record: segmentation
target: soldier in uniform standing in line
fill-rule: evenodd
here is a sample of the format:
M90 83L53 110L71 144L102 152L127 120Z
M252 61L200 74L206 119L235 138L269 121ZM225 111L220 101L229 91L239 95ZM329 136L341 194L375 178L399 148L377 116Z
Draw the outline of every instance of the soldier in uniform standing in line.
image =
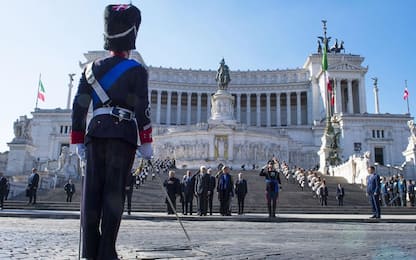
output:
M141 19L140 10L132 4L106 6L104 13L104 49L109 50L109 56L94 61L88 64L83 71L75 98L73 103L71 143L76 145L78 155L82 160L86 159L86 172L83 185L83 194L81 210L82 234L82 257L90 259L117 259L117 254L115 246L124 206L126 181L131 171L137 148L144 159L150 159L152 155L152 131L148 98L148 74L146 68L137 61L129 59L130 51L135 49L135 43ZM93 116L86 131L87 114L91 101L93 108Z

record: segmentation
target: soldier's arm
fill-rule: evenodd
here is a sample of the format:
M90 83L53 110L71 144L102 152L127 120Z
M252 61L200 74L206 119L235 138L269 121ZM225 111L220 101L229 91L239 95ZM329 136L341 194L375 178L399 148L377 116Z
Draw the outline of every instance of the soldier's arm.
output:
M87 82L85 76L85 70L81 76L77 92L74 98L73 104L72 115L72 123L71 140L71 144L84 143L84 138L86 130L86 123L88 111L91 101L91 88Z
M143 143L152 143L152 135L151 114L150 107L148 97L148 73L144 67L140 66L138 68L136 94L136 98L135 113L138 127L140 142Z

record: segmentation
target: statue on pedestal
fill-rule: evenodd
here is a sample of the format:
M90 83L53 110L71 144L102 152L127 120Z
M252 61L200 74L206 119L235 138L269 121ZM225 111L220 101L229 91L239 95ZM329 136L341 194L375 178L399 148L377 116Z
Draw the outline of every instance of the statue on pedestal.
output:
M215 79L218 84L219 89L226 90L228 87L228 85L231 80L228 67L225 63L224 59L222 59L220 63L220 66L218 70L217 71L216 77Z

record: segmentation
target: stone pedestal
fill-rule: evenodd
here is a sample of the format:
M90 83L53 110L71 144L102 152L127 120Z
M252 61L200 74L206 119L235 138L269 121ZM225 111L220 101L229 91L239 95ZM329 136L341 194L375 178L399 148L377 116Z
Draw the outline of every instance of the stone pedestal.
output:
M211 126L224 125L231 126L235 127L236 121L234 118L234 98L227 90L219 89L211 98L211 116L207 123Z
M15 142L8 143L10 151L8 155L8 159L6 171L6 175L11 176L26 174L29 174L32 168L36 166L36 158L34 155L35 147L29 143L21 142L23 143Z
M409 140L408 145L405 151L401 152L405 158L405 162L403 170L406 179L410 179L415 180L416 178L416 139L414 136L410 136L408 140Z

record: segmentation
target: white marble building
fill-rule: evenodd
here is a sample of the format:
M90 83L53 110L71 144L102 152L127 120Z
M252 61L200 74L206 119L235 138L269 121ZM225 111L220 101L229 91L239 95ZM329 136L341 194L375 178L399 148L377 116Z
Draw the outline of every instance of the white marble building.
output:
M217 64L213 64L214 70L175 69L149 66L149 100L151 101L155 157L175 157L179 165L196 166L202 163L212 165L223 162L239 167L243 164L262 164L273 155L292 164L308 167L312 167L319 163L318 153L325 124L325 90L324 77L321 70L321 54L313 54L308 57L302 68L281 70L263 70L247 71L231 70L239 64L229 64L231 81L228 86L232 108L230 122L221 121L221 117L212 115L211 98L218 88L215 80ZM335 90L335 103L332 111L340 120L341 139L341 159L347 159L353 154L361 154L370 150L371 160L382 164L401 165L404 160L402 153L407 147L410 134L407 122L412 119L410 115L372 114L367 112L365 79L368 68L363 66L364 58L358 55L335 53L329 53L328 58L328 71ZM15 124L27 122L26 136L15 132L16 138L8 144L10 148L5 174L12 175L24 173L33 165L52 160L58 160L62 146L69 146L69 134L71 130L71 109L36 109L32 114L32 118L19 118ZM90 61L109 54L103 50L85 53L86 63L80 63L81 67ZM134 52L132 57L144 63L139 53Z

